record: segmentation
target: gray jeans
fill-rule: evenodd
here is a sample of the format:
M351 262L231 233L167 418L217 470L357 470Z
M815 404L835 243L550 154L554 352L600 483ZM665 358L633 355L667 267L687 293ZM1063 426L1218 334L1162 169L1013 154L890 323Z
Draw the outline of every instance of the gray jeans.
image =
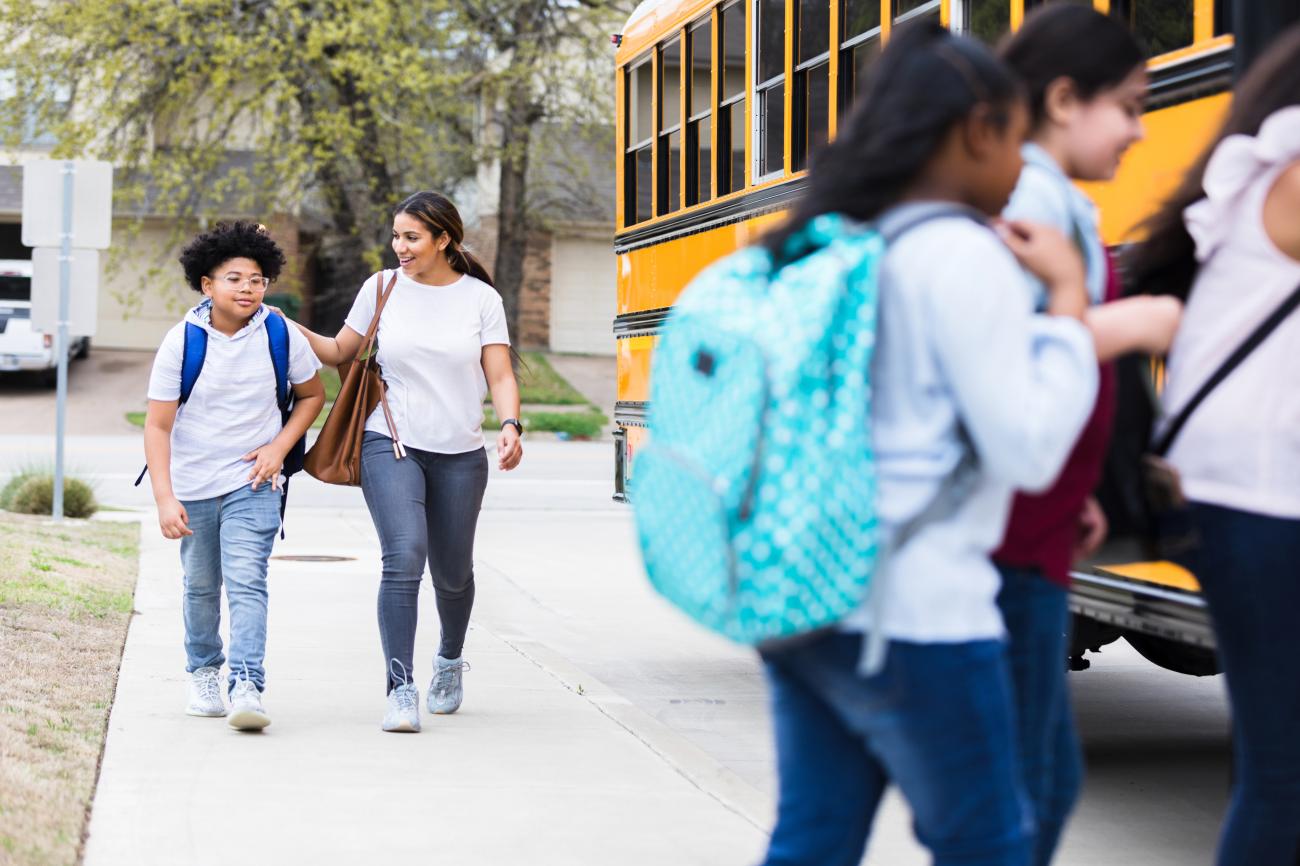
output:
M396 460L389 437L366 431L362 446L361 486L381 543L383 564L378 603L378 619L389 690L400 684L392 669L397 660L409 674L412 668L420 589L427 560L434 588L441 627L440 655L451 660L460 656L468 626L474 597L473 550L475 531L488 476L488 460L484 449L458 454L433 453L406 447L407 458Z

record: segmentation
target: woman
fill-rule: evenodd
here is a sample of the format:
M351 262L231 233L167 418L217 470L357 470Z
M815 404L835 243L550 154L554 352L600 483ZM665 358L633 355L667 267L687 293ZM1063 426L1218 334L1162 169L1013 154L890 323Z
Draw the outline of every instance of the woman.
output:
M1201 544L1184 562L1198 577L1211 612L1234 718L1235 785L1219 851L1219 866L1294 866L1300 846L1300 687L1292 659L1300 649L1300 580L1300 387L1300 314L1292 312L1192 413L1167 456L1178 471ZM1178 413L1247 336L1300 287L1300 62L1300 26L1284 32L1241 82L1224 128L1153 222L1149 239L1138 252L1134 273L1142 289L1187 297L1184 319L1171 350L1163 406L1166 416Z
M394 426L405 456L397 455L382 405L368 419L363 440L361 486L382 544L383 570L378 603L378 620L387 669L388 704L381 729L392 732L420 731L419 694L411 678L419 591L427 559L433 580L441 626L441 641L427 699L430 714L453 714L462 702L463 647L474 597L473 542L488 471L482 425L482 402L489 391L501 425L496 444L499 469L513 470L522 458L520 406L502 301L483 266L463 246L463 224L456 208L448 198L428 190L410 196L393 210L392 247L401 265L377 327L378 356ZM373 317L377 299L376 279L363 284L342 329L332 339L298 325L323 363L339 367L356 357ZM381 283L386 288L392 276L386 272Z

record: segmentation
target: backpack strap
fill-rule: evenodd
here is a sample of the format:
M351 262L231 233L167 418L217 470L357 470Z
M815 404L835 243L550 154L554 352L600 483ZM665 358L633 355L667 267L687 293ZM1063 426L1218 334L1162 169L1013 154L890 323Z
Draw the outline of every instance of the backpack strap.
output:
M181 377L179 403L183 405L190 397L197 380L203 369L208 341L208 334L203 327L187 321L185 324L184 341L182 352Z
M182 350L180 391L178 405L184 405L191 395L196 382L203 368L206 352L208 336L204 328L186 320ZM147 464L134 482L135 487L139 487L148 471Z
M272 313L263 320L267 335L268 345L276 380L277 403L283 416L287 420L292 394L292 388L289 377L289 342L288 325L282 316Z

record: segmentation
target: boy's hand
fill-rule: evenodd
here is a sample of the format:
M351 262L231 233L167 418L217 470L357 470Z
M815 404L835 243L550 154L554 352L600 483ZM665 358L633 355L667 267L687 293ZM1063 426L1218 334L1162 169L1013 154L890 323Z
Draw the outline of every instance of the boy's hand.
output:
M194 533L188 527L188 514L180 501L173 497L159 503L159 523L163 536L168 539L178 539Z
M273 441L243 456L243 460L254 464L248 476L252 483L252 489L257 490L260 484L270 482L273 489L279 490L280 478L280 472L287 452L278 447Z

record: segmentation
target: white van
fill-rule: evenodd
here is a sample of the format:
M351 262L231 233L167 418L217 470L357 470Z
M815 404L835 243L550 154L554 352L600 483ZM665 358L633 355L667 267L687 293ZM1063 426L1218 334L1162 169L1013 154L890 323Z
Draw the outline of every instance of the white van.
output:
M28 260L0 260L0 372L39 371L46 385L55 386L57 376L57 360L54 350L54 335L33 329L31 322L31 300L32 262ZM71 338L69 349L69 358L82 358L89 352L89 337Z

